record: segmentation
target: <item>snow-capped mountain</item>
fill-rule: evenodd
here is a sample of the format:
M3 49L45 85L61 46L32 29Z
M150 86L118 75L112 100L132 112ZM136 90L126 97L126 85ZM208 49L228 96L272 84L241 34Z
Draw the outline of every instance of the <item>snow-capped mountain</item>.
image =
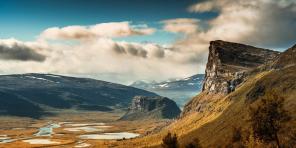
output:
M158 82L153 81L151 82L142 80L138 81L135 82L130 85L131 86L138 88L139 88L152 91L155 90L176 90L180 91L182 90L193 91L197 91L201 89L202 84L204 76L204 74L196 74L198 75L193 75L193 76L181 79L170 79L166 81Z
M157 94L170 98L176 102L178 106L182 108L192 97L198 94L201 90L204 77L204 74L197 74L190 77L179 79L171 79L161 82L157 82L153 81L153 82L146 81L140 80L142 81L137 81L131 84L130 86L138 88L157 93Z

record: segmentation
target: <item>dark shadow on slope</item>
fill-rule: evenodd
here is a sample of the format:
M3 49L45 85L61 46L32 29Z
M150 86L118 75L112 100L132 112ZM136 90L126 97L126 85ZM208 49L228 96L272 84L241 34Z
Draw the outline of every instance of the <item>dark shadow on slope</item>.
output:
M39 118L45 114L46 114L39 106L34 104L15 95L7 92L0 92L0 115L5 115L18 116L35 118Z

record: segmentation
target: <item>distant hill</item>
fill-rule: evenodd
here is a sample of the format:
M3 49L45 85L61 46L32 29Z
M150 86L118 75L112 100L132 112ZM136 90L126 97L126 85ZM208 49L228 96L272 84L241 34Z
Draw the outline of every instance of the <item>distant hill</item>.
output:
M139 96L135 96L133 99L128 111L121 119L122 120L131 120L150 119L170 119L177 118L181 112L181 111L174 101L168 98L164 97L153 97Z
M16 75L0 75L0 115L6 115L25 116L38 118L54 109L71 109L86 110L109 111L115 109L127 109L133 97L138 95L147 96L158 96L157 94L136 88L113 83L97 80L86 78L80 78L49 74L20 74Z

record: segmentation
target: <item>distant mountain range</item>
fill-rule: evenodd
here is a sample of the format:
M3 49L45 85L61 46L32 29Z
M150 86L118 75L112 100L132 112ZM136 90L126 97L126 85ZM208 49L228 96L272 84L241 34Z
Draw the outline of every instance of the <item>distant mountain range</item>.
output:
M165 81L159 82L151 81L153 82L145 81L137 81L131 84L130 86L131 86L149 91L154 92L162 96L168 97L169 98L175 101L179 107L183 108L184 105L194 96L201 91L204 77L204 74L197 74L190 77L183 78L179 79L170 79Z
M188 91L195 91L200 90L203 82L204 74L197 74L190 77L185 78L181 79L170 79L166 81L159 82L151 81L153 82L143 81L145 80L137 81L129 85L137 88L139 88L152 91L155 90L169 90Z
M81 78L71 77L49 74L20 74L16 75L0 75L0 115L6 115L25 116L37 118L48 113L52 110L57 109L71 109L86 110L109 111L115 109L127 109L134 96L158 96L157 94L136 88L113 83L97 80L86 78Z

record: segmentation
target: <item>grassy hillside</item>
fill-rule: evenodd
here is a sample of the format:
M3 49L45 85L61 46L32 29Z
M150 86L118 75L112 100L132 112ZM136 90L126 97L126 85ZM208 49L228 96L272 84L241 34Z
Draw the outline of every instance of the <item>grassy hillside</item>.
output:
M280 70L272 70L253 75L242 85L238 87L236 91L224 96L219 94L213 95L208 95L205 91L192 99L195 100L199 100L199 103L204 104L200 109L181 118L175 121L168 126L161 130L161 132L130 140L113 142L117 147L124 147L128 146L135 147L160 147L161 145L162 139L169 131L177 134L179 138L179 142L182 147L197 138L199 139L203 147L225 147L232 138L232 131L234 127L240 127L244 130L250 129L248 111L249 113L249 107L255 105L260 101L260 97L250 98L250 94L257 90L258 87L264 87L266 91L272 89L281 94L286 98L285 103L285 109L289 111L292 119L284 130L280 135L282 140L285 140L290 131L296 130L296 74L296 66L291 66ZM265 92L260 95L264 96Z
M249 129L248 116L249 106L254 105L259 101L260 97L250 98L250 94L259 89L259 87L263 87L267 90L274 90L286 98L285 107L289 112L292 117L292 121L290 123L287 128L291 128L296 129L296 88L296 66L292 66L278 71L277 70L261 73L251 77L250 79L241 86L234 92L228 95L221 100L213 104L212 111L201 112L196 114L207 116L206 118L202 118L198 123L192 122L188 125L195 125L195 128L191 130L188 128L184 130L190 132L187 134L181 135L181 140L179 141L183 144L187 143L191 141L195 138L199 138L202 145L206 147L210 147L225 146L226 142L230 140L232 135L232 131L233 127L241 127L244 129ZM179 122L181 128L184 121L192 119L190 118L195 118L198 116L193 115L187 116ZM201 127L200 122L203 121L208 120L209 116L212 116L212 121L206 122ZM217 108L222 108L225 106L229 106L219 114ZM288 133L285 132L281 135L283 140ZM179 128L175 131L179 134ZM264 96L265 92L260 95ZM184 128L189 126L183 125Z

